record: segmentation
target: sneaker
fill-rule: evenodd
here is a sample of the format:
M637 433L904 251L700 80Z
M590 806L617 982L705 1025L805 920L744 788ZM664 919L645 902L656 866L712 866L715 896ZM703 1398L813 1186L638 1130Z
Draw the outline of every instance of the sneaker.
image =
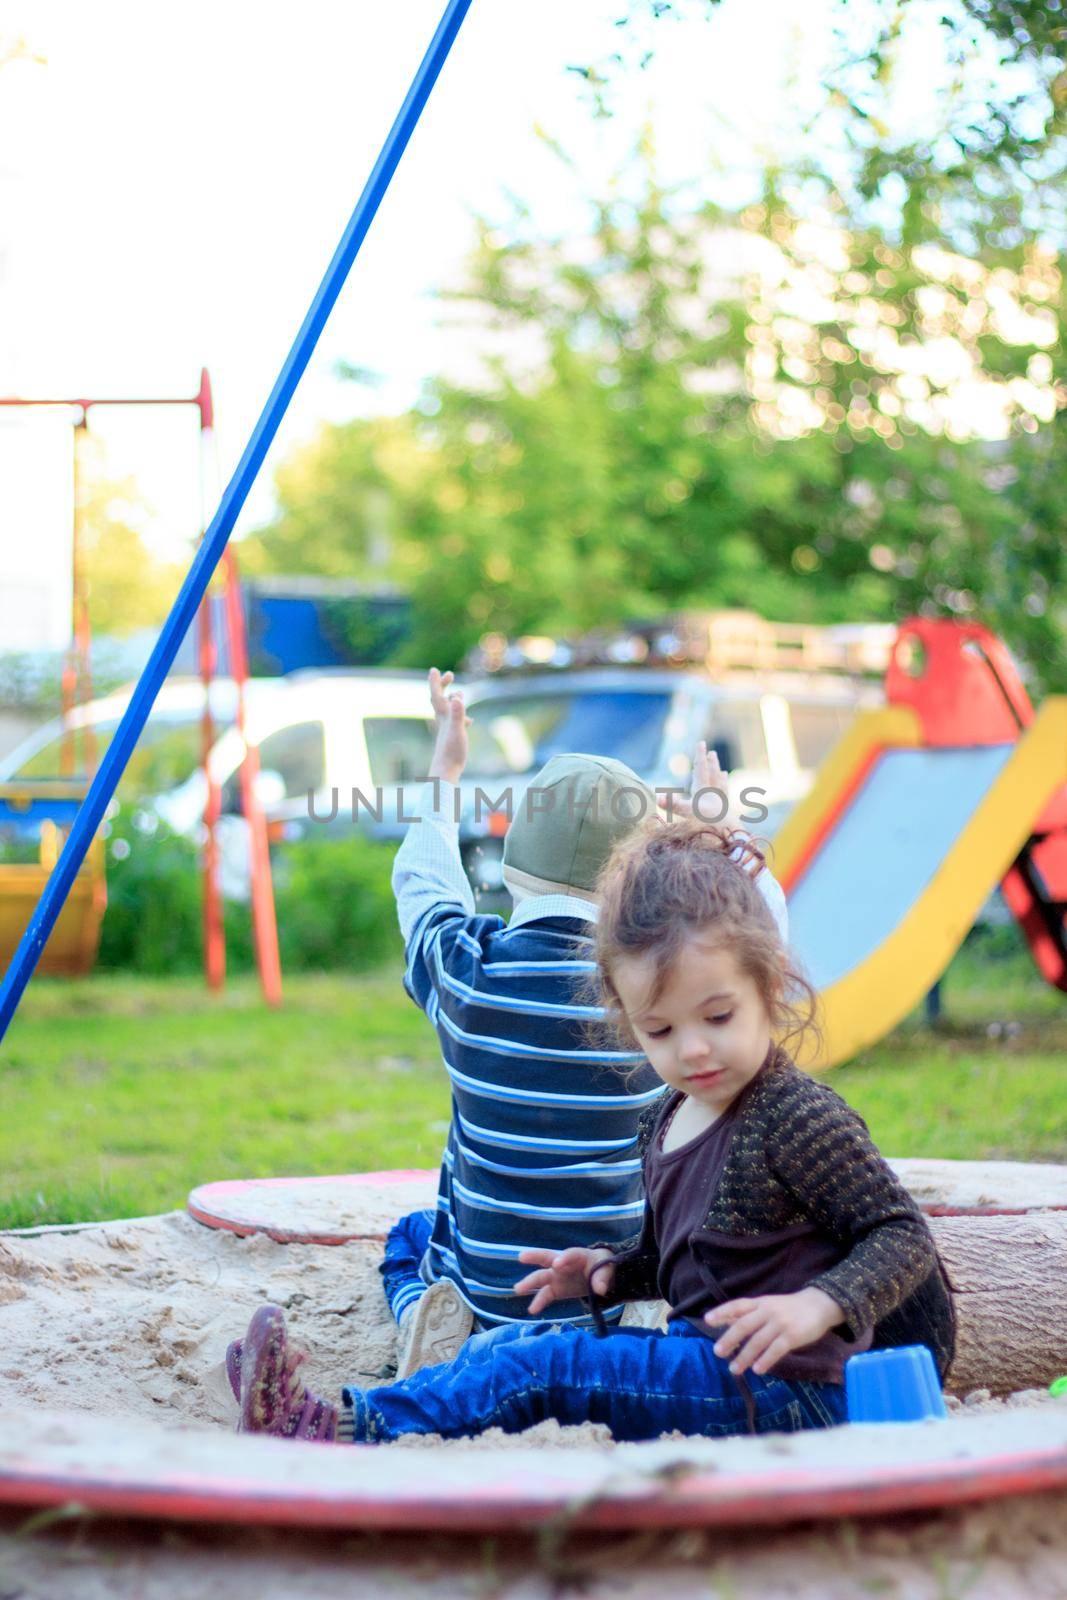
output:
M239 1431L325 1442L336 1438L338 1414L336 1406L309 1391L299 1378L299 1369L305 1358L305 1352L293 1348L288 1342L283 1311L276 1306L264 1305L254 1314L242 1344L240 1357L241 1411Z
M404 1379L425 1367L453 1361L473 1329L473 1314L449 1279L440 1279L430 1285L400 1325L397 1353L397 1381Z
M661 1300L639 1300L626 1303L619 1323L619 1327L629 1327L646 1328L661 1331L665 1329L670 1308L666 1302Z

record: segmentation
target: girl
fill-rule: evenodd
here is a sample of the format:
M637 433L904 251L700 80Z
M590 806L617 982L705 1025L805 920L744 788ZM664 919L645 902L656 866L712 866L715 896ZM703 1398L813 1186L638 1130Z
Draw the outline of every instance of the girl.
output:
M588 1295L593 1314L620 1301L661 1296L670 1307L667 1331L624 1327L603 1333L549 1323L505 1327L471 1339L456 1361L375 1390L345 1388L340 1410L303 1387L280 1309L264 1306L252 1320L240 1357L242 1429L288 1436L380 1442L410 1432L462 1437L496 1426L515 1433L549 1416L565 1423L605 1422L619 1441L649 1439L671 1430L708 1436L828 1426L846 1420L842 1369L848 1356L877 1344L927 1343L943 1376L953 1356L955 1331L951 1301L927 1224L871 1141L863 1120L830 1088L797 1069L785 1046L803 1043L813 1028L814 993L793 967L744 858L759 853L722 829L692 818L643 825L614 850L598 881L597 999L616 1035L644 1051L667 1090L645 1115L641 1137L646 1206L641 1234L625 1249L524 1250L520 1259L533 1269L518 1285L534 1316L554 1302Z

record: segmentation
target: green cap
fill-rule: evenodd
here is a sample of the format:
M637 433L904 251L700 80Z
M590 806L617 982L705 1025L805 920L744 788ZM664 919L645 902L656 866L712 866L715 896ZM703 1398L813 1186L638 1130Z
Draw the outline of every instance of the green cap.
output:
M507 886L533 894L577 892L591 895L599 872L616 844L644 818L657 815L656 794L627 765L611 758L578 754L554 755L536 775L516 803L504 843L503 874Z

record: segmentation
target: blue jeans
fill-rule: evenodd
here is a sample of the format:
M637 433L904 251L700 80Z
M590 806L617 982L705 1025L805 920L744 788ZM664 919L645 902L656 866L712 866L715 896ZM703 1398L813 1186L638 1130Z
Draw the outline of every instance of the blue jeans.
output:
M748 1389L755 1432L767 1432L831 1426L846 1421L845 1389L840 1384L799 1382L748 1372L741 1382L730 1373L727 1361L715 1355L712 1339L680 1321L664 1332L638 1328L619 1329L602 1338L569 1324L508 1325L474 1337L453 1363L424 1369L400 1383L368 1390L343 1389L344 1404L353 1410L356 1442L385 1442L406 1434L438 1434L449 1438L468 1437L493 1427L517 1433L548 1417L565 1424L604 1422L618 1441L649 1440L671 1430L711 1437L748 1433L750 1415L743 1390Z
M430 1241L435 1215L433 1209L416 1212L402 1217L391 1229L387 1238L384 1257L379 1267L386 1297L395 1320L399 1323L405 1312L413 1307L426 1291L428 1281L421 1276L421 1265Z

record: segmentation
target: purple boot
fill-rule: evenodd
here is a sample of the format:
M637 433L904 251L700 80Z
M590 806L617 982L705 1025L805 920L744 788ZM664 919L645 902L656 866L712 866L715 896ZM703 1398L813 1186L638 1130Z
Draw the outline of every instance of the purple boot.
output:
M225 1361L226 1373L235 1399L239 1405L241 1401L241 1362L243 1343L243 1339L238 1339L231 1342L227 1348Z
M227 1367L232 1376L232 1365L240 1367L241 1411L239 1431L324 1442L336 1439L338 1414L335 1406L313 1393L300 1381L299 1370L306 1354L288 1345L284 1315L280 1307L265 1305L254 1314L242 1344L239 1359L233 1364L227 1351Z

